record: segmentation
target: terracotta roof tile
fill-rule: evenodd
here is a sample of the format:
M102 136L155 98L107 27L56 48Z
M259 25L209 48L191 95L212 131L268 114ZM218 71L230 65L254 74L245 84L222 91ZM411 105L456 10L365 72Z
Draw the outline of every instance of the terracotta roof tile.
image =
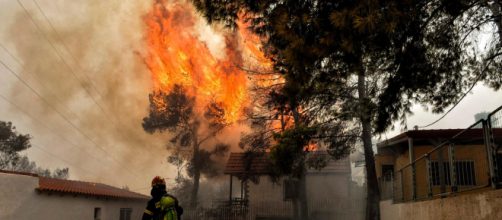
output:
M245 173L252 174L269 174L270 172L269 168L271 164L270 163L269 154L260 154L238 153L231 153L226 165L224 172L224 174L241 174Z
M39 179L39 184L36 190L43 192L56 192L74 194L92 196L104 197L113 198L136 199L141 199L146 200L150 198L148 196L100 183L84 182L83 181L67 180L52 178L42 177L36 174L32 173L22 172L16 171L0 170L0 173L14 174L19 175L23 175L35 177Z
M115 198L136 199L150 199L147 196L127 190L121 189L104 184L98 183L59 179L43 177L39 177L39 186L37 189L38 191L49 192L55 192L75 194L92 196L105 197Z
M238 153L231 153L226 165L224 172L224 174L229 174L234 175L245 174L266 175L271 173L270 166L272 165L268 153L260 154ZM331 160L326 167L320 170L316 170L312 169L307 172L312 173L350 173L350 162L348 158L337 160ZM319 154L326 154L325 152Z

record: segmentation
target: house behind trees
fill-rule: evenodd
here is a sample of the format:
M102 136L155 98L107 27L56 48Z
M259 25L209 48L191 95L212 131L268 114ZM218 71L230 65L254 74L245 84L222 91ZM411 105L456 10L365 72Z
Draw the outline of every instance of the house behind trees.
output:
M271 168L269 154L264 154L252 156L254 158L247 158L250 154L242 153L231 153L224 172L228 176L230 183L228 199L233 206L244 206L247 211L247 219L285 219L294 219L294 208L293 200L297 195L297 191L295 188L295 181L287 177L281 177L274 181L270 178ZM313 219L323 220L326 219L363 219L364 213L356 210L352 201L351 171L349 158L344 158L339 160L330 159L325 167L319 170L313 169L309 169L306 174L307 194L309 212L309 216Z

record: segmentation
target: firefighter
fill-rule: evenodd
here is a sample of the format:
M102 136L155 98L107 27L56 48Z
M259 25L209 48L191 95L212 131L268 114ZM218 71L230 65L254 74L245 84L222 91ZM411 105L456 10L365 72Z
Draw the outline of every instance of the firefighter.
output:
M142 220L181 220L181 216L184 210L178 205L178 200L174 196L167 194L166 188L166 184L163 178L156 176L152 181L151 185L152 185L151 193L152 199L148 201L147 206L145 210L143 215Z

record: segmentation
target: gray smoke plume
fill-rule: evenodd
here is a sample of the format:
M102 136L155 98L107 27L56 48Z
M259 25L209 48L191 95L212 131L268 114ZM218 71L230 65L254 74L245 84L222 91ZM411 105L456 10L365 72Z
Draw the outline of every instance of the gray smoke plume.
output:
M9 63L46 101L42 101L22 83L16 82L11 88L9 98L51 128L53 131L34 134L35 146L38 137L48 134L57 137L45 148L76 165L69 165L58 161L60 166L70 166L72 178L94 181L101 181L120 186L128 185L132 189L148 186L152 175L168 176L171 170L164 161L167 153L164 149L165 138L160 135L148 135L141 129L141 120L146 115L150 88L150 75L136 52L141 51L144 26L142 16L150 6L149 1L46 1L40 0L34 1L24 0L18 5L13 1L14 16L2 39L6 48L19 60L19 64L12 59ZM80 129L81 133L68 123L64 117ZM65 137L68 141L62 140L59 136Z
M71 174L70 178L103 182L119 186L127 186L131 189L147 193L150 179L156 175L173 178L176 173L174 168L166 163L166 158L169 153L165 148L168 138L166 134L149 135L141 127L142 118L147 115L148 95L152 91L150 74L144 64L140 54L143 54L145 26L142 16L151 9L152 1L119 1L77 0L73 1L35 0L22 0L19 5L15 0L4 7L9 9L9 13L1 16L6 21L1 27L0 41L7 51L0 48L0 57L43 97L43 101L20 81L15 81L7 88L8 98L32 116L28 129L23 132L32 134L34 146L38 145L71 163L69 164L47 156L40 156L41 152L30 149L29 155L42 165L59 167L68 166ZM209 27L202 18L198 18L193 33L205 43L215 57L224 58L225 54L217 52L224 51L225 38L218 34L219 31ZM241 129L231 129L223 135L226 143L237 146ZM26 118L18 109L11 106L8 114ZM168 184L174 184L173 179L168 179ZM0 120L14 120L9 118L0 118Z

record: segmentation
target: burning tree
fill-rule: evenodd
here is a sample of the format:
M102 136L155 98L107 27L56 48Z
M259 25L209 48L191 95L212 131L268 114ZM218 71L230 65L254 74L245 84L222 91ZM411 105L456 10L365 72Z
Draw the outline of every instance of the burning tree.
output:
M288 101L292 111L310 100L324 101L324 106L345 109L338 118L358 121L360 125L365 158L367 182L367 219L379 219L379 191L375 168L371 136L381 133L392 127L395 120L406 120L414 103L429 105L437 113L457 104L479 82L483 81L495 89L500 89L502 82L500 75L500 59L502 55L502 31L501 12L502 5L500 1L380 1L376 0L352 1L214 1L193 0L196 6L210 22L218 22L230 27L236 27L243 15L252 25L252 30L263 37L268 57L274 60L274 68L283 74L286 80L284 94ZM473 45L479 45L477 39L487 26L494 36L486 52L477 50Z
M221 157L230 149L228 145L221 143L216 143L210 151L209 141L211 140L228 125L225 120L225 113L218 103L212 102L205 107L205 112L202 116L195 111L195 97L187 95L187 91L181 85L174 85L173 89L169 92L165 92L161 90L154 92L149 96L150 104L149 116L144 118L142 125L145 131L150 133L167 131L173 134L170 142L174 147L174 154L168 158L168 162L172 163L180 168L186 168L187 175L193 179L190 195L190 205L194 208L197 204L197 196L201 174L210 177L217 175L217 164L214 157ZM181 184L184 180L180 174L176 180Z

